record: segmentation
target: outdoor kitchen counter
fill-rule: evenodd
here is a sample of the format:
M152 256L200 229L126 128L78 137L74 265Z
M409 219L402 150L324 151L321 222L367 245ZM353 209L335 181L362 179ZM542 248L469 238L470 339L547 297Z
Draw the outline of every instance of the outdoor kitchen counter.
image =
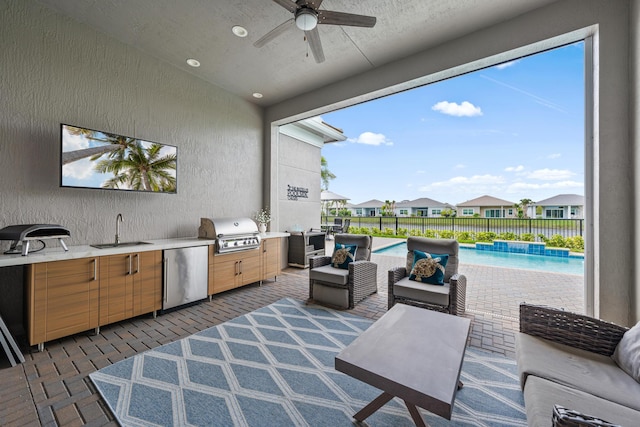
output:
M68 246L69 251L64 251L62 247L57 246L53 247L48 247L41 251L37 252L31 252L26 257L20 254L0 255L0 267L34 264L38 263L83 258L88 258L134 252L141 252L189 247L211 245L215 245L216 239L206 239L194 237L185 237L187 238L157 239L141 240L149 244L132 245L101 249L95 248L89 245ZM261 239L277 238L289 236L289 233L281 232L268 232L260 235Z

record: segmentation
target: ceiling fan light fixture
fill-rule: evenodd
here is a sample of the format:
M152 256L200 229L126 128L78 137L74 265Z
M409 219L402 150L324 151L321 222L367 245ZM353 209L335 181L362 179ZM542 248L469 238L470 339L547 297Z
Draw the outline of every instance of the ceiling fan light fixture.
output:
M308 8L301 8L296 12L295 19L296 26L300 29L304 31L309 31L313 29L317 26L318 19L317 12L312 9Z
M237 25L232 27L232 33L237 36L243 38L247 36L249 34L248 33L247 29L241 26Z
M190 58L186 60L186 63L190 66L196 68L200 66L201 65L199 61L195 59L191 58Z

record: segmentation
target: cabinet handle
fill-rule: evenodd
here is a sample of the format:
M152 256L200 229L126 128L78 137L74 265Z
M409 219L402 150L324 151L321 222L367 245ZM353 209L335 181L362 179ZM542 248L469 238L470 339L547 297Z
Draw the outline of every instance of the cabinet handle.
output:
M165 303L168 302L167 285L168 265L168 260L166 257L164 260L164 284L163 288L164 296L164 301Z
M93 279L91 280L96 281L97 279L97 260L95 257L92 262L93 262L94 271L93 275Z
M128 260L128 270L127 275L131 275L132 273L132 256L130 255L127 256Z
M134 271L134 275L135 274L139 273L140 267L140 258L139 254L135 254L134 256L136 257L136 270Z
M239 273L241 276L242 272L242 261L239 261Z

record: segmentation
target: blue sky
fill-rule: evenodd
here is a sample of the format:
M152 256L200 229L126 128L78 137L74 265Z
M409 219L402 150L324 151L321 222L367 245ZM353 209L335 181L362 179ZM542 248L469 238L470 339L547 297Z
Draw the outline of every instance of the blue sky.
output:
M355 204L373 199L402 201L426 197L442 202L456 204L484 195L489 195L514 202L527 198L537 201L560 194L584 194L584 44L577 43L408 91L322 115L322 121L343 130L348 141L326 144L322 151L330 170L337 177L329 183L329 190L347 197Z

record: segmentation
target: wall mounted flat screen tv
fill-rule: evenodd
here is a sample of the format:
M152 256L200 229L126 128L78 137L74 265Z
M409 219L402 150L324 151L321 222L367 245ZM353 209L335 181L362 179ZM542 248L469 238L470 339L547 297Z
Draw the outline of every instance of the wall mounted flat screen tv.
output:
M90 188L159 193L177 193L177 147L143 140L131 137L61 123L61 155L60 159L61 177L61 187Z

